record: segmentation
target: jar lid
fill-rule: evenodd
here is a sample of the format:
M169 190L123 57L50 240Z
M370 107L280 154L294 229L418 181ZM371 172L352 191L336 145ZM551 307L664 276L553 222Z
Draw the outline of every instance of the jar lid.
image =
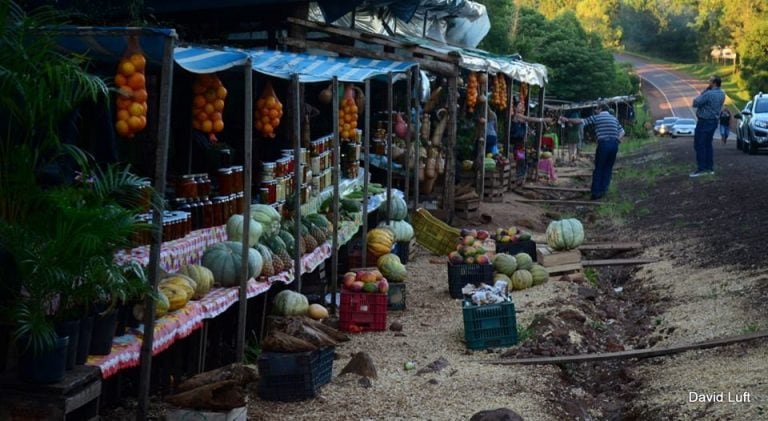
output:
M195 174L186 174L181 176L181 179L186 180L194 179L195 178Z
M232 171L231 167L227 167L225 168L219 168L218 171L220 173L231 173Z

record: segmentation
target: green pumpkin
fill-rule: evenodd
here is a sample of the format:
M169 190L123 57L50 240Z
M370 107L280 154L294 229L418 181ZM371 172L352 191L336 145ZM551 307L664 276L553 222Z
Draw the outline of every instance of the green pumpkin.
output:
M406 202L401 197L393 195L391 200L390 211L390 219L397 221L404 220L408 215L408 211ZM386 207L386 204L382 205Z
M547 281L549 277L547 270L542 266L535 263L529 271L531 273L534 286L541 284Z
M281 316L298 316L307 314L309 307L309 305L307 297L300 293L289 290L283 290L275 296L272 303L273 305L273 314Z
M511 286L513 290L522 290L530 287L533 285L533 281L532 274L527 270L516 270L511 278Z
M378 227L383 228L387 228L391 229L394 233L395 237L395 241L410 241L414 236L414 230L411 224L406 221L400 221L394 220L387 224L385 220L381 222Z
M553 250L568 250L575 249L584 242L584 232L583 227L580 221L574 218L569 218L551 222L548 226L546 232L547 243Z
M226 223L227 240L237 242L242 241L244 229L244 217L240 214L233 214ZM248 242L250 248L258 243L263 231L263 225L251 219L249 223L249 238Z
M517 268L517 261L515 257L504 253L500 253L495 256L493 263L494 269L499 272L507 276L511 276Z
M240 282L240 278L242 257L242 243L231 241L225 241L211 246L204 252L202 260L202 265L210 269L213 274L215 282L225 287L239 286ZM250 278L261 273L263 262L261 256L255 249L248 248L248 270L247 277Z

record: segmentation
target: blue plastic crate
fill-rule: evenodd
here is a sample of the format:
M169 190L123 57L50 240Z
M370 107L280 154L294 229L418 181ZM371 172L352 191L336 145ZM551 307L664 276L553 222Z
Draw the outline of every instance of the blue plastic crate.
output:
M513 302L508 302L497 304L477 305L464 301L463 314L466 347L470 349L480 349L511 346L517 344L517 332L515 306Z
M264 400L277 401L298 401L316 397L321 386L330 382L332 375L332 370L335 347L326 347L315 351L298 353L285 353L265 352L259 357L258 364L260 377L258 388L258 396Z
M388 310L405 310L406 306L406 283L397 283L391 282L389 283L388 300L388 304L387 306Z

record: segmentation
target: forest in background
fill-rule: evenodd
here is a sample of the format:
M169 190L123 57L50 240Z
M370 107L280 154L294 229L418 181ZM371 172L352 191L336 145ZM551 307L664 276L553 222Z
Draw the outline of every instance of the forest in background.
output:
M550 69L550 83L547 93L563 99L577 100L632 93L631 82L620 64L613 62L612 51L625 50L676 62L687 63L711 60L709 54L713 46L733 46L738 56L734 77L740 88L753 92L768 91L768 3L764 0L475 0L487 6L492 29L479 47L489 51L506 54L519 52L526 61L546 64Z

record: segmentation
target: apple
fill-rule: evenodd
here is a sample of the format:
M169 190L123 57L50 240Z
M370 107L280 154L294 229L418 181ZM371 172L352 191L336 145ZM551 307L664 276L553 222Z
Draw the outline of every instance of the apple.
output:
M467 256L473 256L477 253L477 249L474 247L467 247L465 250L464 255Z
M510 227L507 231L507 234L511 236L515 235L517 232L518 231L516 227L512 226L514 227Z
M469 246L473 244L475 240L475 237L471 235L467 235L469 236L464 237L464 242L463 240L464 245L465 245Z
M512 238L508 235L505 235L500 238L500 242L505 243L507 243L511 242Z
M354 281L350 289L355 292L359 292L363 290L364 284L362 281Z
M362 282L362 277L368 272L364 271L358 271L356 274L356 280Z
M475 262L475 258L471 256L469 256L465 258L464 263L469 264L474 264Z
M449 259L451 263L456 264L460 264L464 261L462 255L457 252L451 252L449 255Z
M345 276L343 279L343 286L348 289L352 289L352 284L357 281L355 277L350 278Z
M478 247L482 247L483 243L481 240L475 240L472 246L476 248Z
M488 264L490 261L487 255L483 254L476 257L476 262L479 264Z
M372 270L371 273L372 273L376 276L376 280L378 281L385 278L383 276L381 273L377 268L376 270Z
M377 277L375 273L371 272L365 272L362 276L360 280L364 283L373 283L377 281Z
M495 237L498 238L499 238L504 235L505 232L504 231L502 228L497 228L495 233Z
M387 280L386 279L382 279L377 282L378 290L381 293L387 293L389 289L389 284Z
M477 238L480 240L484 240L488 238L489 236L489 235L488 231L483 230L479 230L477 233Z

